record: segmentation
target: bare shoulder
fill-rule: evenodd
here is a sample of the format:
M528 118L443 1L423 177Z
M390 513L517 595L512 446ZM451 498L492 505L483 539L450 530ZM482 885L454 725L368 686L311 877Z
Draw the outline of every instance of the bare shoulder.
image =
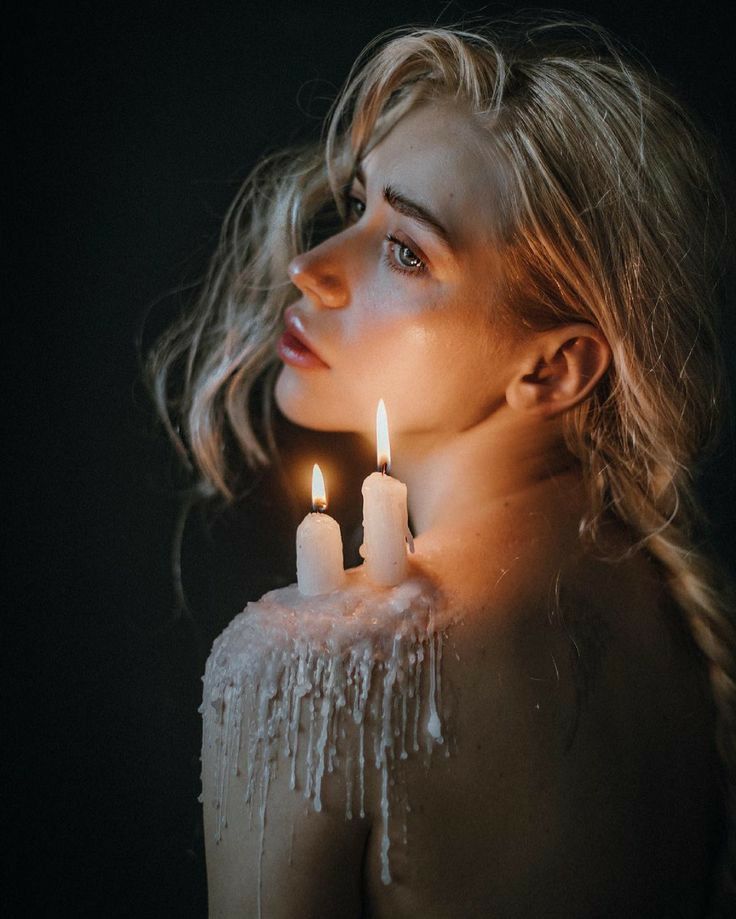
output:
M487 593L475 589L466 617L448 631L443 667L443 712L455 737L448 756L437 756L428 772L415 765L410 776L409 858L394 889L371 888L387 914L409 915L408 905L428 916L544 916L698 915L708 886L718 809L713 713L704 669L653 564L642 554L617 563L603 561L592 552L551 540L507 536L485 555Z
M533 514L520 522L518 513L494 521L493 538L471 528L451 545L419 539L412 564L441 585L444 598L461 612L423 656L352 655L363 643L340 645L331 626L329 653L286 653L278 617L237 617L214 647L205 680L202 774L211 915L339 916L507 917L552 916L699 915L708 885L717 808L712 708L705 672L656 568L642 553L613 564L584 549L550 514ZM361 708L377 728L373 742L352 717ZM442 730L425 717L424 696L438 706ZM427 736L429 756L418 755L417 728ZM389 606L403 623L405 608L392 593ZM356 770L356 763L376 758L375 768Z
M380 873L384 883L390 882L389 781L393 784L393 760L420 748L420 691L424 660L435 683L437 638L433 584L411 577L392 588L376 588L360 568L347 571L345 586L330 593L305 598L294 584L271 592L246 607L215 642L206 666L202 711L204 718L202 773L210 904L213 915L351 916L361 914L364 855L369 834L378 814ZM427 718L430 739L440 731L435 708Z
M306 917L344 917L361 915L362 901L361 870L369 823L356 815L349 822L344 815L344 790L340 789L340 774L331 775L324 783L324 805L320 813L314 810L313 802L305 800L301 789L290 788L289 772L283 761L274 763L275 769L269 777L266 798L249 802L245 769L241 768L229 784L227 825L218 831L217 785L218 779L216 764L205 749L202 776L209 907L210 917L252 916L289 917L300 914Z
M255 621L256 617L240 614L216 641L207 664L203 703L202 791L210 916L331 917L360 916L362 899L361 868L370 821L356 813L346 820L346 797L350 799L343 770L332 768L328 745L320 765L308 761L317 745L313 735L320 692L307 691L305 674L298 674L305 684L304 691L296 684L297 670L276 629L273 633ZM353 737L342 740L354 745Z
M452 644L463 662L459 672L477 673L477 678L502 682L504 672L528 673L527 683L551 683L559 694L567 681L574 717L566 704L571 736L584 706L614 700L618 711L625 713L627 705L637 711L643 694L647 705L657 707L660 715L671 709L670 724L697 708L702 720L711 706L706 667L690 634L684 615L672 600L660 569L643 548L630 554L631 538L625 528L610 520L602 529L600 549L583 543L570 525L555 527L548 514L541 510L535 517L499 519L493 539L486 538L469 556L466 564L441 566L439 577L447 582L447 596L463 610L460 623L453 629ZM429 567L434 564L430 548Z

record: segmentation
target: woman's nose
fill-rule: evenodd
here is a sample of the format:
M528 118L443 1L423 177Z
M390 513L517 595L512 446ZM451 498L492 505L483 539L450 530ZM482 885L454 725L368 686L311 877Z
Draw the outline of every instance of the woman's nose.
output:
M328 253L320 252L321 245L295 257L289 264L288 273L293 284L318 305L333 308L345 306L348 301L348 289L344 275L334 260L326 257Z

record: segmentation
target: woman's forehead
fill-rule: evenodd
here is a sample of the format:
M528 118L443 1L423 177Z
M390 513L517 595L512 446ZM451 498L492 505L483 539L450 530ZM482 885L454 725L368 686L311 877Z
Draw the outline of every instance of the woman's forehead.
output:
M477 147L479 136L478 127L471 113L462 106L453 106L443 100L426 100L418 103L394 122L382 135L365 156L364 160L410 154L417 155L434 149L443 150L460 158Z
M359 162L360 172L366 182L369 193L378 192L387 184L398 188L409 197L422 199L432 211L441 212L443 219L458 236L462 235L462 224L486 223L494 206L491 160L479 142L479 132L470 114L462 110L454 110L446 104L428 102L417 106L401 117L390 130Z

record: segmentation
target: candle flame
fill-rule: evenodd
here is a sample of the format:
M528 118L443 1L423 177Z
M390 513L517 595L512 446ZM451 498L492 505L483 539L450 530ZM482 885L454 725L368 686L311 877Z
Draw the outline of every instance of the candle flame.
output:
M380 399L378 405L376 419L377 447L377 465L379 472L385 464L386 472L390 471L391 458L387 416L384 400Z
M326 490L323 475L318 464L314 463L312 474L312 505L313 511L324 511L327 506Z

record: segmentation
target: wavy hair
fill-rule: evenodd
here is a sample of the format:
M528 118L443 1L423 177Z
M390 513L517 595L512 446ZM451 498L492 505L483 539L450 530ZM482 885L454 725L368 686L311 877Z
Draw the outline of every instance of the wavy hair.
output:
M298 294L286 275L290 259L336 229L344 215L344 196L357 162L417 100L450 96L465 105L484 131L497 173L500 207L494 232L501 255L504 312L520 331L582 321L596 324L610 344L613 363L590 397L565 414L565 441L582 468L590 509L580 524L580 536L595 546L605 514L613 514L636 536L629 553L644 549L654 558L708 665L719 718L718 746L731 775L731 807L736 769L736 667L733 586L712 557L699 548L708 525L696 491L695 476L705 456L713 454L727 410L727 374L720 344L722 313L734 267L728 220L733 208L732 179L716 139L648 63L595 22L566 15L534 12L487 23L483 27L401 28L380 35L361 53L330 112L320 141L269 156L256 166L230 207L199 300L154 344L144 370L161 421L203 494L237 497L242 467L267 466L279 455L272 428L272 391L279 362L275 349L284 310Z

